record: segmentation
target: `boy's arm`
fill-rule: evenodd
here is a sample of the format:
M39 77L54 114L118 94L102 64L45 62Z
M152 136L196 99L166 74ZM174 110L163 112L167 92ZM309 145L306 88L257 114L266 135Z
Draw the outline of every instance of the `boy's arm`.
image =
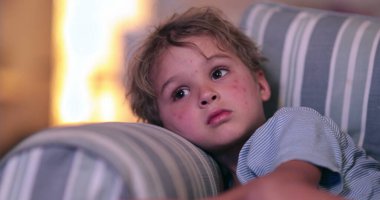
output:
M292 160L282 164L271 173L265 176L250 181L246 184L236 187L214 199L248 199L253 200L257 199L262 200L276 200L280 199L285 200L287 199L292 200L298 200L296 199L305 200L305 199L312 200L331 200L342 200L343 198L335 196L318 188L318 184L320 180L321 174L320 170L315 166L307 162L296 160Z

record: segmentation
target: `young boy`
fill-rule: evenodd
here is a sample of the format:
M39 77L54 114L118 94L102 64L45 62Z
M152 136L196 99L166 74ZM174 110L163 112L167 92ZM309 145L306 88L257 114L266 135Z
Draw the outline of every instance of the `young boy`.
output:
M350 137L341 132L332 121L309 108L283 108L267 121L264 115L263 102L270 98L271 92L262 67L263 58L254 43L234 26L223 18L219 11L211 8L193 8L180 15L175 15L167 22L158 27L145 41L129 65L129 95L132 109L143 121L165 127L190 141L211 154L215 159L229 170L233 176L230 184L235 187L216 198L220 199L329 199L380 199L380 165L355 146Z

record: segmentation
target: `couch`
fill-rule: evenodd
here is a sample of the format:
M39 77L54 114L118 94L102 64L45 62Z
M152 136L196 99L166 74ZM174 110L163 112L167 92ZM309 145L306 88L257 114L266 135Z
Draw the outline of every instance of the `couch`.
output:
M8 153L0 162L0 199L31 199L35 200L54 199L195 199L216 195L224 190L223 171L213 159L200 149L170 131L148 124L136 123L108 122L102 123L55 127L43 130L26 139ZM256 41L268 61L266 65L268 78L273 92L271 100L265 104L268 118L277 109L284 106L306 106L311 107L332 118L346 132L351 135L359 146L367 150L368 155L380 161L380 20L373 17L269 3L261 3L250 6L243 15L240 26L247 35Z

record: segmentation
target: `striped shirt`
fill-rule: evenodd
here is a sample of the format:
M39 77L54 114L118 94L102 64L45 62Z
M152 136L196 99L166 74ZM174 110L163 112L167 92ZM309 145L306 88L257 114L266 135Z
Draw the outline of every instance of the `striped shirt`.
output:
M321 115L313 109L304 107L299 107L295 108L282 108L271 118L253 134L243 147L240 153L237 170L237 175L241 183L245 183L257 177L263 176L271 172L282 163L291 160L304 160L326 170L322 170L322 175L320 183L320 187L325 189L332 193L340 195L350 199L380 199L380 165L377 161L366 155L365 151L357 147L349 135L341 131L337 125L330 119Z

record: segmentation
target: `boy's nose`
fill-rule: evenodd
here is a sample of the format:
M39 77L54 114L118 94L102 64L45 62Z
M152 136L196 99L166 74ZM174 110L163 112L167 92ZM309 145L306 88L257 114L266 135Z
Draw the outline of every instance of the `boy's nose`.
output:
M219 98L219 96L217 92L212 91L208 91L208 92L203 93L200 99L200 103L199 101L200 107L204 107L207 106Z

